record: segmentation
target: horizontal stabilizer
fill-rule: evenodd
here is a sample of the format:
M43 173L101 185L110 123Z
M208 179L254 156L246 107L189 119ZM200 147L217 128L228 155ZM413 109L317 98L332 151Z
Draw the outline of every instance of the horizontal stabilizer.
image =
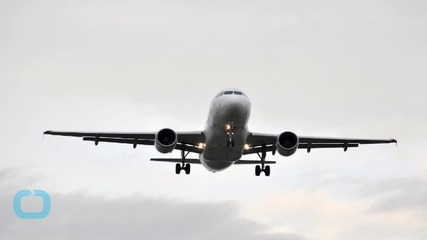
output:
M239 160L234 163L234 164L241 165L247 164L251 164L255 165L257 164L261 164L263 163L259 160ZM274 164L277 162L273 161L264 161L264 164Z
M182 163L182 159L178 158L152 158L149 160L154 161L163 162ZM263 163L259 160L239 160L234 163L235 164L242 165L247 164L251 164L254 165ZM197 164L201 164L200 160L198 159L185 159L185 163ZM273 161L264 161L265 164L274 164L277 162Z
M150 159L151 161L166 162L181 163L184 161L180 158L152 158ZM198 159L185 159L185 163L200 164L201 164L200 160Z

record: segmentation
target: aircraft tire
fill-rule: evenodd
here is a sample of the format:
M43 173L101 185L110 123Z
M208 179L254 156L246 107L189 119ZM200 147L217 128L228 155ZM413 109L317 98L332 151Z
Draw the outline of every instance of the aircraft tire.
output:
M264 170L265 176L270 176L270 166L266 166Z
M181 170L182 169L180 164L178 162L176 165L175 172L176 174L180 174Z
M261 171L261 167L258 165L256 165L255 170L255 174L256 176L260 176Z
M187 165L186 163L184 170L185 168L185 172L188 176L190 173L191 169L191 165L187 163Z

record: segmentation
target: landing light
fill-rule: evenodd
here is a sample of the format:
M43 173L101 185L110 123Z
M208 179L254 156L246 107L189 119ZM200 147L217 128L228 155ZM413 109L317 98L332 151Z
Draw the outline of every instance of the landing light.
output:
M199 143L198 146L199 149L203 149L206 145L205 143Z
M231 130L231 125L230 124L226 124L226 130Z
M245 144L244 147L244 149L248 150L250 147L248 144Z

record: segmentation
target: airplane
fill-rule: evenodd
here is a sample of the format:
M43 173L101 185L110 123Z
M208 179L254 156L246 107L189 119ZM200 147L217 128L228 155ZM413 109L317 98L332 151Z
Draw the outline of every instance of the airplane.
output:
M297 149L304 149L309 153L311 149L322 148L342 148L345 152L349 148L354 148L362 144L374 144L397 143L396 139L365 139L343 138L329 138L300 136L290 131L285 131L278 134L270 134L250 132L247 126L251 110L251 102L243 91L233 88L221 90L211 101L207 122L204 131L177 132L169 128L164 128L156 132L77 132L48 130L43 134L77 137L82 137L84 141L93 141L97 146L99 142L130 144L135 148L139 145L153 145L161 154L170 153L175 149L180 150L181 158L150 158L151 161L169 162L176 163L175 171L178 175L183 169L186 174L190 174L190 164L202 164L209 172L218 172L237 164L250 164L255 165L255 175L259 177L262 171L266 176L270 176L270 164L275 164L275 161L267 161L266 156L269 151L273 156L277 152L283 156L288 157L294 154ZM242 160L242 155L257 154L260 160ZM187 158L189 153L199 154L199 158Z

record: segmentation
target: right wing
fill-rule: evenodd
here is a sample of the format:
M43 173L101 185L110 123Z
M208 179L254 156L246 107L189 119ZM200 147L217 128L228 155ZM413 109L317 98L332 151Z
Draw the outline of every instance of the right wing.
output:
M76 137L81 137L85 141L93 141L97 146L99 142L119 143L126 144L131 144L135 149L137 145L154 145L155 141L156 133L152 132L85 132L61 131L56 131L48 130L43 133L49 135L54 135ZM197 147L199 143L204 143L205 139L204 135L200 130L195 132L177 132L177 143L175 149L188 151L189 152L200 153L204 150Z

